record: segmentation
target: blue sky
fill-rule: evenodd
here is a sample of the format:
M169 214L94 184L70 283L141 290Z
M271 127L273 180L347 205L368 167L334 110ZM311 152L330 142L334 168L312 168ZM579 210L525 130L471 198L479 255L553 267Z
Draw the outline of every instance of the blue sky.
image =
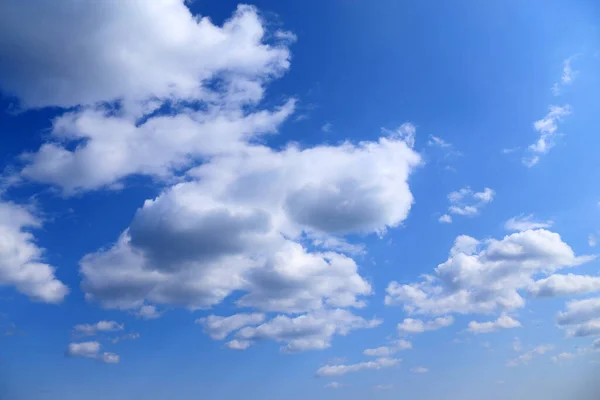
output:
M600 236L600 170L597 160L599 115L600 9L594 1L412 2L343 0L296 2L259 1L245 6L229 0L100 2L11 0L0 4L0 156L0 391L9 399L317 399L572 399L596 399L600 341L600 264L595 257Z

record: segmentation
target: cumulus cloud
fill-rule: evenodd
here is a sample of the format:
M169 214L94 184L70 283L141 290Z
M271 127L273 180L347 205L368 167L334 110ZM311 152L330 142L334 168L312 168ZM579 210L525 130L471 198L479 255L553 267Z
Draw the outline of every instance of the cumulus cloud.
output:
M139 310L134 313L139 318L148 320L153 319L159 318L162 314L162 313L158 311L156 307L151 305L144 305L139 308Z
M523 215L511 218L505 223L505 229L509 231L524 231L532 229L549 228L553 226L553 220L541 221L535 221L533 213L525 216Z
M410 349L412 348L412 343L406 340L398 340L387 346L383 346L375 348L365 349L362 353L367 356L380 357L388 357L394 354L399 351Z
M415 143L416 127L415 125L409 122L407 122L402 124L394 130L390 130L382 127L382 133L387 136L404 141L410 148L413 148Z
M194 308L204 308L217 304L237 289L246 293L237 304L267 311L302 312L328 305L334 307L361 306L365 304L356 297L371 294L371 286L358 274L356 264L351 258L335 252L308 252L299 242L305 233L315 232L323 236L357 232L382 232L401 223L407 217L413 199L406 181L412 168L419 164L419 157L402 141L382 137L378 142L335 147L323 146L302 150L292 147L280 152L260 146L247 146L245 156L233 155L216 158L189 173L198 180L175 185L153 200L148 200L137 212L130 226L112 248L88 255L80 262L84 278L82 286L89 299L99 301L108 307L137 308L144 302L185 305Z
M569 104L562 106L550 106L548 112L545 117L534 122L534 128L540 135L537 141L528 147L529 155L522 159L523 164L528 167L532 167L538 163L541 155L548 153L554 145L554 139L558 132L558 125L564 118L572 113L572 109Z
M566 310L558 313L556 321L559 326L567 329L567 336L572 337L579 337L596 336L600 335L600 298L593 298L589 299L571 301L566 304Z
M204 318L197 319L196 323L203 325L205 333L208 333L214 340L223 340L232 332L236 331L246 326L261 324L265 319L265 315L260 313L240 313L228 317L224 317L212 315Z
M106 7L93 4L78 7L73 0L68 0L55 7L49 7L45 1L35 1L34 11L18 2L4 2L0 7L2 36L14 38L17 44L4 41L0 46L0 58L12 60L0 67L0 87L18 97L25 107L59 106L66 107L80 106L54 118L48 141L37 151L21 155L25 165L21 173L24 178L60 187L65 194L121 185L124 178L133 175L149 175L157 179L171 180L178 171L193 165L199 159L233 151L257 136L275 132L294 110L294 100L290 99L272 110L256 110L254 106L262 100L266 83L289 68L289 35L268 36L265 24L252 6L239 6L234 15L221 26L214 25L209 19L192 16L182 0L169 0L150 5L143 1L133 0L115 2ZM33 25L38 26L34 33L21 31ZM68 51L60 44L69 41Z
M377 370L385 368L389 368L397 365L400 361L399 359L387 358L380 358L373 361L370 361L352 364L325 365L317 370L316 375L320 377L341 376L352 372L356 372L367 369L373 369Z
M79 324L74 327L74 334L80 336L93 336L100 332L111 332L122 331L124 328L124 324L120 324L114 321L100 321L94 324Z
M508 311L524 307L525 299L518 293L533 284L533 277L542 274L551 274L561 269L576 266L591 260L592 256L576 256L570 247L562 241L558 234L542 229L513 233L500 240L490 239L481 242L467 236L459 236L450 252L448 260L436 267L433 275L426 275L421 282L409 284L390 283L386 290L387 294L385 301L387 305L402 304L407 312L415 314L431 314L438 315L452 313L468 314L473 313L487 314L500 311Z
M428 372L429 371L428 368L422 367L423 366L419 366L417 367L411 368L411 372L417 374L423 374Z
M253 342L246 340L240 340L234 339L226 343L226 345L229 349L234 350L245 350L251 346Z
M448 209L448 214L445 214L440 217L439 222L444 223L452 223L452 218L450 214L464 216L472 216L477 215L484 206L492 201L496 193L491 188L484 188L484 190L480 192L474 192L469 186L448 194L450 205Z
M104 4L92 2L83 7L75 0L68 0L54 5L42 0L25 5L18 1L8 0L0 5L0 36L14 39L0 43L0 58L12 60L2 64L0 85L7 92L18 96L25 107L44 107L49 106L70 107L120 99L131 101L145 101L149 99L205 99L210 95L204 85L222 73L233 91L260 91L257 79L279 74L288 68L290 55L287 46L275 43L265 44L266 30L254 7L240 5L232 17L221 26L216 26L208 19L192 15L182 0L168 0L148 3L142 0L121 1ZM274 38L289 42L290 35L275 34ZM27 29L31 26L36 26L35 30Z
M112 364L120 362L120 358L117 354L106 352L100 354L101 344L96 341L88 341L90 342L70 343L65 354L69 357L78 357L95 359L101 362L106 363Z
M531 350L526 352L511 360L506 363L507 366L512 367L516 367L522 365L527 365L534 358L545 354L550 351L554 349L554 345L540 345Z
M501 315L497 320L493 321L482 322L472 321L468 324L467 330L472 333L478 334L483 333L489 333L497 331L503 329L507 329L521 327L520 322L506 315Z
M444 317L439 317L429 321L425 321L411 318L407 318L397 325L397 329L400 334L417 334L429 331L439 330L439 329L450 326L454 322L454 318L450 316L446 316Z
M60 303L69 292L69 289L55 277L55 268L43 262L43 254L44 250L36 245L31 229L41 228L41 221L29 210L25 207L14 203L0 200L0 286L12 286L19 292L34 300L49 303Z
M320 350L330 347L332 338L336 334L345 335L353 330L377 327L383 321L375 319L369 320L359 317L344 309L336 309L315 312L294 317L280 315L260 325L253 327L247 326L238 331L235 337L239 339L253 342L259 340L273 340L284 343L280 350L285 353L291 353L312 350Z
M600 291L600 277L573 274L571 273L565 275L561 274L555 274L545 278L536 281L527 288L529 294L535 297L546 297L565 296L578 295Z

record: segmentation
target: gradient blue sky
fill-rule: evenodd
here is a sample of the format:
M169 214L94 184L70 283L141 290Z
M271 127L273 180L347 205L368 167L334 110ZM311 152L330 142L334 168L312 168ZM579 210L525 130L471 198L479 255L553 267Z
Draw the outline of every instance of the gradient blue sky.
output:
M366 399L596 399L600 327L600 264L594 257L600 232L599 100L600 86L600 6L592 0L502 1L258 1L245 8L230 0L58 2L8 0L0 4L0 153L3 164L0 193L0 398L13 399ZM206 317L253 313L258 322L241 324L221 341L210 337ZM362 352L386 345L389 354L379 358ZM416 319L432 329L401 330ZM244 351L227 348L232 339L248 342ZM461 303L443 303L461 291L467 298ZM120 236L129 238L124 256L116 244ZM418 286L423 274L435 275L430 286ZM412 343L410 349L392 350L399 339ZM299 300L296 307L271 302ZM157 275L172 280L168 285L154 280ZM192 280L205 269L215 274ZM323 269L314 278L311 262ZM219 115L236 122L225 127ZM213 287L226 293L213 299ZM105 321L104 328L82 327ZM275 327L284 318L293 326ZM409 288L425 290L412 297Z

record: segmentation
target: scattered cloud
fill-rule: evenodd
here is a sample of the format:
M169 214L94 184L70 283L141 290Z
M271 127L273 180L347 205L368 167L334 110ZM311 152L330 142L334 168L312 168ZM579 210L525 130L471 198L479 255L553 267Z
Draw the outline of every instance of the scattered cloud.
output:
M375 319L369 320L356 316L345 309L319 311L294 317L279 315L268 321L255 327L247 326L238 331L235 337L239 339L253 342L259 340L273 340L284 343L280 350L285 353L291 353L312 350L320 350L330 347L332 338L335 334L346 335L352 330L378 327L382 321Z
M554 83L551 89L554 96L559 96L563 87L572 83L574 79L577 74L577 71L574 71L572 67L572 60L577 56L571 56L563 61L562 73L559 81Z
M532 350L528 351L509 361L505 364L509 367L516 367L522 365L527 365L535 357L543 355L550 351L554 349L554 345L539 345Z
M124 328L124 324L120 324L114 321L100 321L94 324L79 324L74 327L74 334L78 336L93 336L100 332L111 332L122 331Z
M595 247L597 244L597 238L595 234L590 234L588 237L588 245L591 247Z
M454 318L450 316L445 316L443 317L439 317L429 321L425 321L411 318L407 318L397 325L397 329L400 334L417 334L429 331L439 330L439 329L450 326L454 322Z
M515 337L512 344L512 349L516 352L521 352L522 348L522 345L520 339L517 337Z
M158 311L156 307L152 305L144 305L139 308L139 310L134 314L139 318L147 320L159 318L162 314L162 313Z
M423 366L419 366L417 367L411 368L411 372L417 374L423 374L429 372L428 368L422 367Z
M511 231L524 231L532 229L549 228L553 226L553 220L541 221L535 221L533 213L525 216L523 215L511 218L506 222L504 226L506 230Z
M105 353L100 353L101 345L98 341L90 341L89 342L71 343L68 346L66 353L65 353L67 357L78 357L95 359L101 362L110 364L119 363L120 359L118 355L113 353L103 352Z
M388 358L379 358L373 361L370 361L353 364L325 365L317 370L316 375L320 377L341 376L352 372L356 372L367 369L372 369L376 370L393 367L399 363L400 359Z
M532 167L538 163L541 155L548 153L554 145L554 139L558 133L558 125L564 118L572 113L572 109L569 104L562 106L550 106L549 110L545 117L534 122L534 128L540 135L537 141L528 147L529 154L522 159L523 164L528 167Z
M450 216L451 215L445 214L441 216L440 217L438 220L440 223L445 223L449 224L452 223L452 217Z
M450 205L448 209L448 214L442 215L438 221L442 223L451 223L452 219L449 214L464 216L472 216L477 215L484 206L492 201L496 193L491 188L486 188L481 192L473 192L469 186L448 194Z
M476 334L489 333L497 331L503 329L507 329L521 327L520 322L504 314L494 321L482 322L471 321L468 325L467 330L472 333Z
M240 340L234 339L226 343L226 345L229 349L236 350L245 350L251 346L253 342L246 340Z
M401 284L393 281L387 286L385 301L387 305L401 304L407 313L440 315L452 313L467 314L476 313L487 314L518 309L525 305L525 299L518 293L529 286L535 276L539 274L549 274L564 268L576 266L592 260L593 256L576 256L571 248L564 242L558 234L542 229L513 233L500 240L490 239L481 242L468 236L458 236L447 261L435 267L433 275L425 275L421 282L409 284Z
M412 347L412 343L408 341L404 340L398 340L388 346L382 346L377 348L365 349L362 353L367 356L378 357L388 357L394 354L399 351L411 349Z
M328 122L321 126L321 131L322 131L326 133L332 132L331 131L333 127L333 125L332 124Z
M386 384L388 385L378 385L374 386L374 389L379 390L390 390L394 388L394 386L390 384Z
M138 333L131 333L124 335L115 337L110 341L114 344L115 344L122 341L131 340L136 340L140 338L140 334Z
M341 383L337 382L333 381L335 382L331 382L325 385L325 388L332 389L338 389L342 387L343 385Z
M409 122L404 123L394 130L389 130L385 128L382 128L382 133L387 136L394 139L404 141L411 148L413 148L415 143L416 127L415 125Z

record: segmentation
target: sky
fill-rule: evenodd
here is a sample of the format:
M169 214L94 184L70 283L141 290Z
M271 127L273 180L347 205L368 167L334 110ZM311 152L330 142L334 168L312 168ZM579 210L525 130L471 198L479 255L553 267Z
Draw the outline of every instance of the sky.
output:
M600 6L592 0L421 1L349 0L238 3L228 0L6 1L0 3L0 396L1 400L161 399L461 399L596 400L600 357L600 191L599 180Z

